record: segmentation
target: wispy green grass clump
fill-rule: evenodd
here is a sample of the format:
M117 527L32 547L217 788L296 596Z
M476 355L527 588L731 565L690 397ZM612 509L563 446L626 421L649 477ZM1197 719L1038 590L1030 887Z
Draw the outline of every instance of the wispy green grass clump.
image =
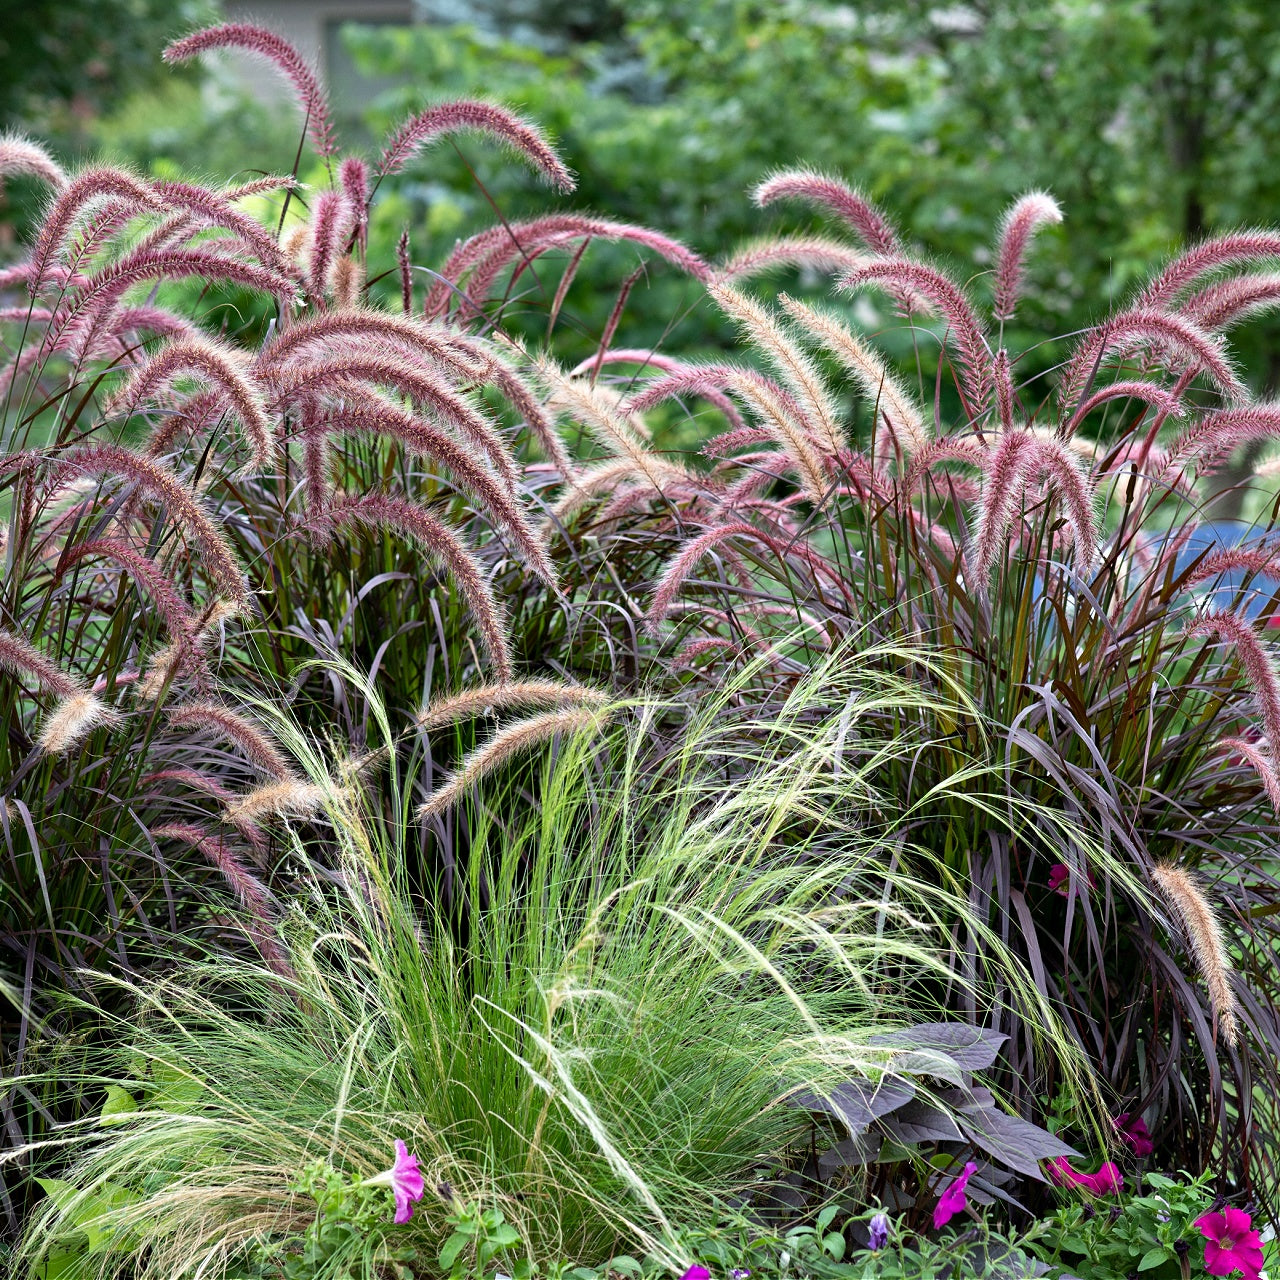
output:
M302 879L275 964L219 957L132 992L136 1008L117 1020L115 1066L92 1071L84 1085L121 1085L141 1102L138 1111L83 1122L63 1138L80 1201L47 1202L30 1227L20 1257L32 1265L75 1246L76 1216L92 1193L117 1196L104 1245L75 1264L83 1275L223 1275L257 1239L298 1231L315 1207L287 1191L288 1178L317 1156L360 1178L387 1167L397 1137L419 1155L429 1188L445 1179L463 1201L500 1206L536 1261L605 1259L619 1247L664 1252L671 1227L709 1217L716 1201L751 1189L808 1139L811 1120L789 1095L893 1074L895 1050L870 1043L874 1034L932 1013L930 994L957 982L952 929L981 931L942 865L893 838L902 815L880 811L875 778L889 761L920 746L906 737L886 743L862 732L878 708L920 702L920 685L882 674L889 655L841 653L794 690L778 717L752 734L726 713L741 693L731 682L668 739L664 706L640 702L613 707L613 726L559 737L538 769L492 774L463 800L452 889L407 881L401 847L412 802L392 754L387 808L335 782L301 735L276 731L325 792L336 853L325 876L297 844ZM447 1229L444 1202L428 1194L394 1240L415 1245L428 1271ZM1019 999L1035 999L1031 980L1012 962L1000 974L971 973L972 997L979 1009L997 977Z

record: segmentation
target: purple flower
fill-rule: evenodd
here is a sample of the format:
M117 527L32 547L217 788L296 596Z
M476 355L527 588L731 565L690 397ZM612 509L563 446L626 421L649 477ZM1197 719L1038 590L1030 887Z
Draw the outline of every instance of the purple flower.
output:
M1047 1169L1051 1180L1060 1186L1077 1186L1093 1195L1119 1194L1123 1187L1123 1177L1117 1166L1111 1162L1103 1163L1095 1174L1084 1174L1076 1171L1064 1156L1047 1161Z
M698 1264L694 1264L689 1266L680 1278L680 1280L710 1280L710 1273L708 1269Z
M886 1213L881 1212L873 1216L869 1223L869 1244L872 1251L877 1251L886 1245L889 1234L889 1221Z
M1263 1263L1260 1235L1252 1226L1251 1215L1241 1210L1226 1206L1222 1213L1209 1213L1196 1220L1195 1224L1205 1238L1205 1271L1212 1276L1228 1276L1240 1269L1246 1280L1257 1280Z
M1120 1136L1136 1155L1140 1157L1150 1155L1155 1148L1149 1131L1142 1117L1131 1118L1130 1113L1122 1113L1114 1117L1114 1123Z
M751 1270L744 1268L734 1268L731 1272L731 1280L748 1280L751 1274Z
M377 1185L388 1186L392 1189L395 1201L395 1224L406 1224L413 1215L413 1203L421 1199L425 1191L424 1181L418 1165L417 1157L409 1152L403 1140L396 1139L394 1145L396 1156L393 1167L365 1181L363 1185Z
M977 1164L971 1161L966 1163L963 1170L942 1192L934 1211L934 1228L939 1229L949 1222L953 1216L967 1208L967 1200L965 1189L970 1178L977 1171Z

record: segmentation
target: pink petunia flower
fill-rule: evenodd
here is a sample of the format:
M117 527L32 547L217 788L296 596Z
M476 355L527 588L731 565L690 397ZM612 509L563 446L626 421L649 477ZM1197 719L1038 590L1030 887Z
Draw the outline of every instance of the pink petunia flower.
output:
M694 1264L689 1266L680 1278L680 1280L710 1280L710 1273L707 1268L697 1264Z
M1143 1118L1139 1116L1131 1118L1130 1113L1125 1112L1116 1116L1113 1121L1121 1138L1137 1156L1144 1157L1151 1154L1154 1149L1152 1138Z
M1070 884L1072 877L1071 869L1064 864L1058 863L1051 865L1046 886L1052 891L1064 897L1069 897L1071 892ZM1096 889L1096 881L1092 871L1085 873L1090 890Z
M944 1189L935 1208L933 1220L935 1229L939 1229L951 1220L953 1216L967 1208L967 1198L965 1189L970 1178L977 1170L977 1164L971 1161L966 1163L962 1172L949 1184Z
M1119 1194L1123 1187L1123 1177L1118 1167L1113 1162L1105 1162L1095 1174L1084 1174L1074 1169L1064 1156L1047 1161L1047 1170L1052 1181L1061 1186L1076 1186L1093 1195Z
M422 1198L425 1190L424 1180L418 1165L417 1157L409 1152L403 1140L395 1139L394 1146L396 1155L394 1165L389 1169L364 1181L365 1186L388 1186L392 1189L395 1201L394 1223L399 1224L407 1223L413 1216L412 1204Z
M1244 1211L1227 1206L1222 1212L1205 1214L1194 1222L1205 1238L1205 1271L1212 1276L1229 1276L1239 1269L1246 1280L1258 1280L1263 1263L1260 1233L1252 1228L1251 1216Z

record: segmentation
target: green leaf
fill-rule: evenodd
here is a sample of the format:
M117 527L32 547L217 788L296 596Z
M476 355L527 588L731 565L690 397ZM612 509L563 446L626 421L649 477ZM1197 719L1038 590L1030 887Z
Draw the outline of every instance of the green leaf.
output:
M455 1261L462 1250L469 1242L469 1235L460 1231L455 1231L445 1243L439 1252L439 1261L441 1268L447 1271L451 1270Z
M120 1118L139 1109L136 1099L125 1089L117 1085L108 1085L107 1090L107 1097L100 1111L100 1121L104 1124L118 1123Z
M823 1242L824 1249L828 1255L837 1261L842 1260L846 1246L846 1240L841 1232L833 1232L826 1235Z
M838 1205L832 1204L825 1207L819 1214L817 1218L817 1229L820 1233L824 1232L834 1219L838 1211Z
M1170 1252L1162 1248L1153 1248L1144 1254L1136 1269L1140 1272L1159 1265L1173 1256Z

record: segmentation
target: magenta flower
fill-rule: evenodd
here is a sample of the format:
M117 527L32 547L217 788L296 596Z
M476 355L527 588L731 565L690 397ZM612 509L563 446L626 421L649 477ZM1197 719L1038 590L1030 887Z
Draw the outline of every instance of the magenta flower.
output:
M1059 894L1064 897L1070 897L1071 870L1064 864L1058 863L1050 867L1047 883L1048 890ZM1088 885L1091 890L1096 888L1096 881L1092 873L1088 871L1087 876Z
M708 1269L698 1264L694 1264L689 1266L680 1278L680 1280L710 1280L710 1273Z
M392 1168L364 1181L363 1186L390 1186L395 1200L395 1210L394 1223L399 1224L407 1223L413 1216L412 1204L424 1197L424 1180L418 1165L417 1157L409 1152L403 1140L396 1139L394 1143L396 1157Z
M1064 1156L1047 1161L1047 1169L1051 1180L1060 1186L1076 1186L1095 1196L1119 1193L1123 1187L1123 1177L1118 1167L1113 1162L1105 1162L1095 1174L1083 1174L1073 1168Z
M1121 1113L1114 1118L1114 1123L1121 1138L1137 1156L1144 1157L1151 1154L1155 1148L1145 1121L1141 1116L1131 1118L1130 1113Z
M1205 1238L1205 1271L1212 1276L1230 1276L1237 1270L1242 1272L1246 1280L1258 1280L1263 1263L1260 1234L1252 1228L1251 1215L1241 1210L1227 1206L1222 1212L1205 1214L1194 1222Z
M939 1229L952 1219L953 1215L967 1209L967 1200L965 1189L970 1178L977 1170L977 1164L971 1161L966 1163L963 1170L942 1192L934 1211L934 1228Z

